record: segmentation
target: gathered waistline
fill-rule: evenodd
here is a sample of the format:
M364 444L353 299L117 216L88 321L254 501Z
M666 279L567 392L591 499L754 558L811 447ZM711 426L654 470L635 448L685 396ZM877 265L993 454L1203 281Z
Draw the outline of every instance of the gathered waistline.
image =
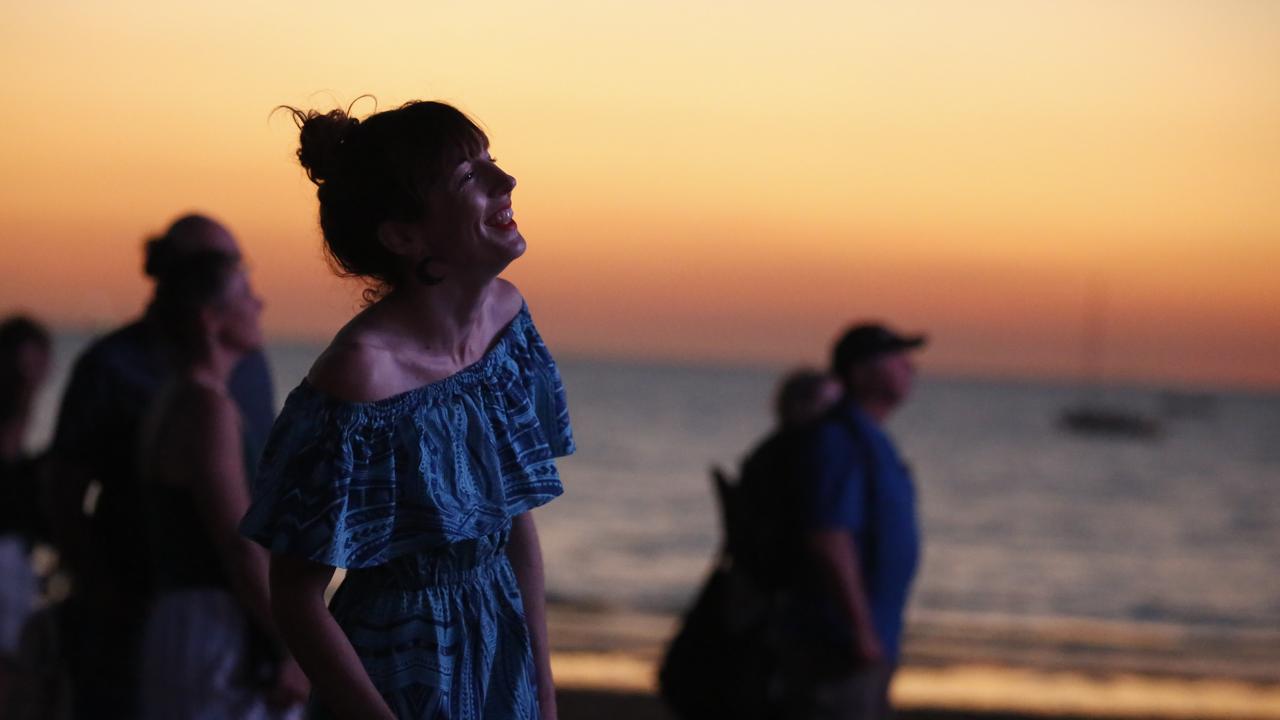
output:
M397 558L384 565L374 567L348 570L345 582L368 583L378 587L411 590L433 589L474 582L492 576L508 563L504 551L498 553L463 564L452 564L445 562L429 564L423 563L423 559L412 556Z

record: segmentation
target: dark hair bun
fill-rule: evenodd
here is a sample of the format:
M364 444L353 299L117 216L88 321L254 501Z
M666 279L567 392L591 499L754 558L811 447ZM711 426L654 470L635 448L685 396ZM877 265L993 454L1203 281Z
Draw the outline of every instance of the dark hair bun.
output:
M394 109L376 112L359 121L350 115L350 109L321 112L284 106L301 132L297 156L311 181L316 184L320 223L327 253L335 270L341 275L365 278L371 286L366 298L375 298L413 273L407 262L384 247L377 236L382 222L413 222L425 217L427 194L455 167L461 157L473 157L489 144L486 136L476 123L452 105L431 101L412 101Z
M352 131L359 125L359 120L338 109L323 113L314 110L304 111L286 106L300 130L300 144L297 155L310 180L317 185L333 180L338 171L338 157L344 142L348 140Z

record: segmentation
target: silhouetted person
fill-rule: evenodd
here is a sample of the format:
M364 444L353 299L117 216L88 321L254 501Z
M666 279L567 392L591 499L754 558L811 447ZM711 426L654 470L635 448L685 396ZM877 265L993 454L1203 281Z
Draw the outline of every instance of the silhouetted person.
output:
M227 387L238 360L262 346L261 305L237 256L211 251L176 258L159 278L152 310L158 330L171 350L172 378L161 388L143 422L141 442L141 495L151 537L149 546L155 595L144 633L140 718L160 720L200 717L252 720L279 718L306 699L308 687L299 667L290 658L270 656L263 652L282 645L269 611L266 551L239 535L238 524L249 504L241 417Z
M773 431L753 449L742 464L729 541L735 560L751 572L757 581L775 590L794 581L795 569L803 563L804 549L799 516L805 496L804 485L797 482L799 455L809 427L842 398L843 386L834 376L814 370L803 369L791 372L783 378L775 397L774 409L777 423Z
M38 586L30 560L31 544L44 533L39 504L39 458L28 453L24 445L36 396L46 380L50 365L51 343L47 330L33 319L14 315L0 322L0 715L3 714L22 625L34 609Z
M831 371L845 384L845 398L812 431L803 453L802 480L809 490L802 516L814 572L806 592L797 597L784 663L788 718L816 719L884 718L889 714L888 688L897 663L905 608L920 553L913 480L884 427L885 420L909 396L915 371L908 353L924 344L924 337L899 335L881 325L863 324L849 329L834 347Z
M171 351L158 331L150 308L143 317L93 342L76 361L62 401L51 454L54 489L54 526L59 552L75 577L74 593L65 610L64 640L68 643L76 718L136 717L139 641L151 591L145 520L139 494L138 448L140 422L160 386L172 371ZM149 278L159 278L174 259L200 251L216 250L239 256L237 242L224 226L206 217L190 214L175 221L162 236L147 242L145 270ZM244 418L247 461L252 465L275 414L272 386L264 354L253 351L239 363L230 380L230 391Z
M340 331L288 399L270 437L242 530L271 551L271 592L274 617L316 691L312 717L479 720L556 717L546 633L542 555L531 511L563 492L554 459L574 451L563 385L518 288L497 276L527 248L510 205L516 181L496 164L483 131L460 111L444 103L415 101L359 120L346 114L293 111L300 128L299 158L316 187L325 247L339 270L371 282L370 303ZM325 591L338 566L349 569L327 608Z
M716 562L668 648L659 669L660 694L676 717L688 720L723 717L744 720L771 720L780 716L778 638L782 630L787 594L793 590L807 553L800 521L805 486L797 481L799 453L808 426L841 397L842 386L830 375L806 369L791 372L783 378L775 399L776 427L748 456L736 485L719 469L712 471L724 519L725 539Z

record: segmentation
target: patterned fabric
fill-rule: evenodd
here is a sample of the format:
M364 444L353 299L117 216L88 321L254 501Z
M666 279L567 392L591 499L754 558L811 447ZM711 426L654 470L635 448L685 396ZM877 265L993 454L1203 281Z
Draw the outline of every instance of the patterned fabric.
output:
M506 529L484 538L456 543L437 553L402 556L380 567L350 571L331 602L331 611L347 635L370 676L398 718L468 720L536 720L539 716L533 658L519 590L504 551L508 535ZM321 708L312 708L311 719L331 717Z
M534 326L524 307L480 361L445 379L378 402L349 404L327 396L304 381L289 397L271 435L255 483L253 502L242 524L242 532L271 550L351 570L329 606L377 687L400 718L465 720L538 718L533 664L518 587L504 552L513 516L548 502L563 491L553 459L575 450L562 384L555 364Z

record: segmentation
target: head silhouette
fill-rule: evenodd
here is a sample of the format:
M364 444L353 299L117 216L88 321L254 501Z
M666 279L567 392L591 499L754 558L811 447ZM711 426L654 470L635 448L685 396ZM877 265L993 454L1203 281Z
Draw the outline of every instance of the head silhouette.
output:
M840 399L842 391L840 383L831 375L815 370L806 368L793 371L783 377L775 397L775 411L779 424L785 427L795 427L817 419Z
M385 244L382 233L387 223L419 223L431 212L430 197L462 160L478 155L489 145L485 133L466 115L448 104L431 101L413 101L393 109L375 113L361 120L339 109L324 113L288 108L300 130L299 160L317 189L320 220L327 255L338 274L363 278L373 284L373 297L406 281L415 268Z
M152 304L152 315L162 335L181 362L189 362L209 352L213 344L219 344L239 353L255 348L262 342L258 319L262 306L261 302L253 293L238 256L215 250L203 250L180 256L171 262L157 280L155 297Z
M197 253L211 251L238 257L240 252L236 239L224 226L209 217L198 214L187 214L176 219L162 234L147 241L145 247L144 273L155 280L159 280L166 270L185 257Z
M48 373L51 348L51 338L44 326L29 317L19 315L10 317L0 322L0 421L10 421L24 416L30 409L32 400Z

